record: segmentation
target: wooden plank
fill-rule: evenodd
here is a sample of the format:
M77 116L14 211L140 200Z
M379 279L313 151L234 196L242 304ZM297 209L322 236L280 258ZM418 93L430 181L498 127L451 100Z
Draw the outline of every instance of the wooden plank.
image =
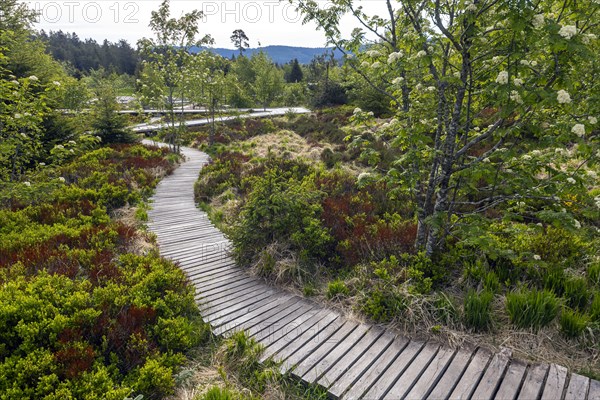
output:
M370 399L374 398L379 399L385 395L396 380L409 366L412 361L420 351L423 346L423 342L410 341L390 366L378 380L376 385L373 385L367 393L364 397Z
M469 364L470 360L474 353L474 350L465 348L458 350L450 364L442 376L428 396L428 398L433 400L442 399L447 399L460 379Z
M291 307L284 309L268 318L269 319L260 319L252 326L246 329L249 335L259 341L270 334L273 330L277 330L284 326L298 316L311 310L313 307L301 299Z
M247 281L239 281L225 287L213 289L209 292L197 292L196 297L197 301L203 304L208 303L215 300L231 294L238 293L245 288L250 287L256 287L261 285L261 283L253 280L249 280Z
M500 385L495 397L501 399L514 400L519 392L527 369L527 364L517 360L512 360Z
M305 305L312 308L301 313L294 318L291 318L287 320L282 320L271 328L269 328L270 333L261 339L261 343L265 346L266 349L279 345L285 346L287 344L286 337L294 338L299 332L303 332L304 326L308 321L313 321L314 317L322 311L322 309L310 304Z
M504 373L509 363L512 353L508 348L503 348L500 352L496 353L487 367L473 395L473 398L478 399L492 399L494 396L504 376Z
M222 298L218 300L220 303L216 301L212 301L210 305L200 308L201 314L204 318L210 317L214 314L234 305L250 300L255 296L262 298L264 294L268 294L271 298L277 298L275 290L263 285L258 285L239 292L239 294L228 296L224 299Z
M549 368L549 364L538 364L540 365L531 366L528 371L518 396L516 397L519 400L539 399Z
M342 319L338 319L333 322L324 330L318 333L313 340L311 340L302 347L292 354L285 360L280 368L280 372L286 372L291 369L294 376L300 369L304 368L304 372L311 367L318 361L319 352L324 348L335 345L355 328L358 324ZM304 373L301 370L299 377Z
M285 297L278 299L274 302L262 305L255 308L249 308L247 313L239 317L234 320L213 329L214 334L227 336L235 331L244 330L265 319L269 318L283 310L300 306L299 304L296 306L300 299L295 296L287 298Z
M450 396L453 399L461 400L470 398L485 370L492 355L489 351L480 348L472 359L464 373Z
M249 331L250 337L252 337L259 342L267 345L277 340L283 336L282 332L284 329L286 334L291 329L295 329L298 323L302 323L304 318L310 318L316 312L313 304L301 301L302 305L296 310L281 318L280 315L274 316L271 320L266 322L255 328L251 328Z
M338 348L341 350L345 350L343 355L334 363L330 367L317 382L320 385L324 387L329 387L335 383L339 377L343 374L368 350L374 345L383 334L383 330L375 327L371 327L368 332L357 341L350 341L346 344L344 343ZM381 343L375 348L379 350L382 345ZM385 340L383 341L387 343L389 341Z
M369 369L377 363L382 362L389 363L389 359L383 358L384 352L388 349L395 339L395 335L390 332L386 332L377 339L377 340L353 365L346 370L329 389L329 395L338 398L353 386Z
M596 380L591 380L590 382L590 386L588 396L588 400L600 400L600 382Z
M435 386L446 370L453 358L455 351L449 348L441 348L432 360L426 370L422 374L406 397L409 399L422 399L427 398L428 394Z
M565 395L564 400L582 400L586 399L586 398L590 384L590 378L574 373L572 373L569 382Z
M439 348L439 345L433 343L425 345L403 373L387 393L384 398L389 400L399 398L403 398L412 388L421 375L429 365L434 356L436 355Z
M297 340L303 340L300 338L308 336L309 338L315 335L318 331L320 321L327 317L335 319L337 315L324 308L317 311L314 315L298 326L285 334L282 338L267 346L261 355L259 361L262 362L277 354L284 349L291 345L293 346Z
M269 298L273 298L274 290L266 290L261 293L256 293L252 296L234 304L230 304L229 307L216 311L209 315L203 315L203 319L214 327L218 326L244 315L250 307L264 304L269 302Z
M203 297L211 296L216 293L220 293L221 291L231 289L249 283L256 283L258 280L255 278L247 276L240 276L229 281L225 281L207 285L198 286L198 290Z
M231 296L246 292L248 290L254 290L263 286L260 282L254 282L250 281L245 283L241 286L227 289L220 292L215 292L211 294L196 294L195 298L198 304L203 308L210 307L210 306L220 304L224 301L229 301Z
M305 332L295 340L284 348L280 350L274 358L276 362L281 362L288 359L289 356L296 353L300 349L302 349L302 353L306 354L308 347L312 341L317 345L321 340L325 340L333 333L333 329L338 329L339 325L335 323L340 321L340 317L337 313L329 311L324 318L319 321L310 329Z
M545 386L542 395L542 400L560 400L562 399L567 377L567 369L561 366L555 364L551 364L548 372Z
M352 332L342 338L336 337L326 343L329 345L320 347L312 356L306 359L298 366L294 372L306 382L313 383L346 353L349 348L353 346L355 342L359 340L368 331L369 327L364 324L360 324L353 327ZM308 368L301 368L305 365L312 365ZM315 358L319 360L313 363Z
M358 399L370 389L377 381L404 349L409 341L403 337L396 337L394 341L391 344L379 358L354 384L351 389L347 393L343 395L343 399Z

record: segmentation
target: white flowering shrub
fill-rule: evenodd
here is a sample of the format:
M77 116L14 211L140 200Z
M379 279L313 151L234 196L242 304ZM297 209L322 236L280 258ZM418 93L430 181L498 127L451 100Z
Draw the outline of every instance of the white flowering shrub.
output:
M333 45L354 56L346 59L346 66L355 71L355 75L386 96L394 110L397 123L380 130L381 140L397 150L397 162L379 167L399 190L414 195L415 216L419 224L416 245L431 255L443 248L448 234L463 229L463 235L478 235L473 226L488 210L520 204L516 209L521 217L559 221L573 227L561 213L565 202L575 198L579 204L564 211L585 228L598 224L598 219L575 215L585 210L598 211L588 193L590 179L579 179L578 175L598 169L598 142L597 117L600 113L600 73L598 32L599 5L593 1L559 4L550 1L485 3L469 1L455 3L408 1L392 3L389 16L370 16L349 0L332 0L334 7L319 11L314 2L300 1L299 5L307 20L317 21ZM359 19L363 28L354 30L351 37L343 37L338 25L339 18L347 11ZM372 155L378 148L364 149L369 142L358 135L353 140L375 160L383 159ZM368 115L355 113L354 122L369 125ZM376 43L366 41L369 36L377 37Z

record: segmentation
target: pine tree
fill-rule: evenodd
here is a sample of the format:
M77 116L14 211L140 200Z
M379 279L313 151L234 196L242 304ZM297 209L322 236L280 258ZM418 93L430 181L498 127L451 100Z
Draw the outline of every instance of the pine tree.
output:
M297 83L302 81L303 79L303 73L298 61L298 59L294 59L291 64L291 70L288 77L287 82L290 83Z

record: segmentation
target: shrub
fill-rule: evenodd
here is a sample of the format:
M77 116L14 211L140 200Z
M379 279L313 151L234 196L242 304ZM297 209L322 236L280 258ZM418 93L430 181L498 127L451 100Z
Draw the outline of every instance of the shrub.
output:
M260 252L274 242L288 248L297 254L301 263L310 264L310 261L318 260L326 257L329 252L331 237L328 231L320 222L321 207L319 203L320 192L316 191L310 177L300 181L293 179L285 179L285 174L278 167L266 170L264 176L256 178L253 182L252 188L240 213L240 222L232 228L231 237L238 259L247 265L255 261Z
M464 300L464 316L465 324L476 331L482 331L491 328L492 324L492 319L491 306L493 299L493 293L486 290L480 293L473 290L470 290Z
M524 291L509 293L506 297L506 306L511 322L518 327L523 328L532 328L536 330L549 324L555 319L559 308L559 302L556 296L552 292L545 290L541 291L533 290L522 290Z
M588 325L589 319L588 317L578 312L568 309L564 309L561 314L560 319L560 326L562 333L566 336L570 338L575 338L580 336Z
M326 295L328 299L337 299L348 296L349 290L345 283L341 280L337 279L336 280L329 282L327 288Z
M375 321L380 322L387 322L399 316L406 307L406 299L399 293L393 290L388 290L374 289L363 295L364 297L360 304L360 308L364 313Z
M182 271L173 264L152 254L142 256L126 253L137 235L136 227L111 220L108 214L111 208L141 198L151 191L157 180L157 168L167 173L172 166L164 160L165 153L160 149L141 146L122 145L92 151L66 164L49 168L31 177L32 187L40 186L43 190L26 193L0 189L0 208L0 225L0 317L4 327L0 332L0 392L11 398L55 398L122 399L132 392L142 393L146 398L161 397L173 391L173 372L184 360L183 353L203 340L207 329L200 319L193 292Z

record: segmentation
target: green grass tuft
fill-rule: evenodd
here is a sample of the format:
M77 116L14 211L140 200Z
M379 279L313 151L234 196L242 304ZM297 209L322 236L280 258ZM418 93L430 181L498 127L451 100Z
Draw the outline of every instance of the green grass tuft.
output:
M506 306L511 322L516 326L522 328L531 328L538 329L548 325L556 318L559 307L559 301L552 292L545 290L541 291L535 290L522 290L524 291L509 293L506 297Z

